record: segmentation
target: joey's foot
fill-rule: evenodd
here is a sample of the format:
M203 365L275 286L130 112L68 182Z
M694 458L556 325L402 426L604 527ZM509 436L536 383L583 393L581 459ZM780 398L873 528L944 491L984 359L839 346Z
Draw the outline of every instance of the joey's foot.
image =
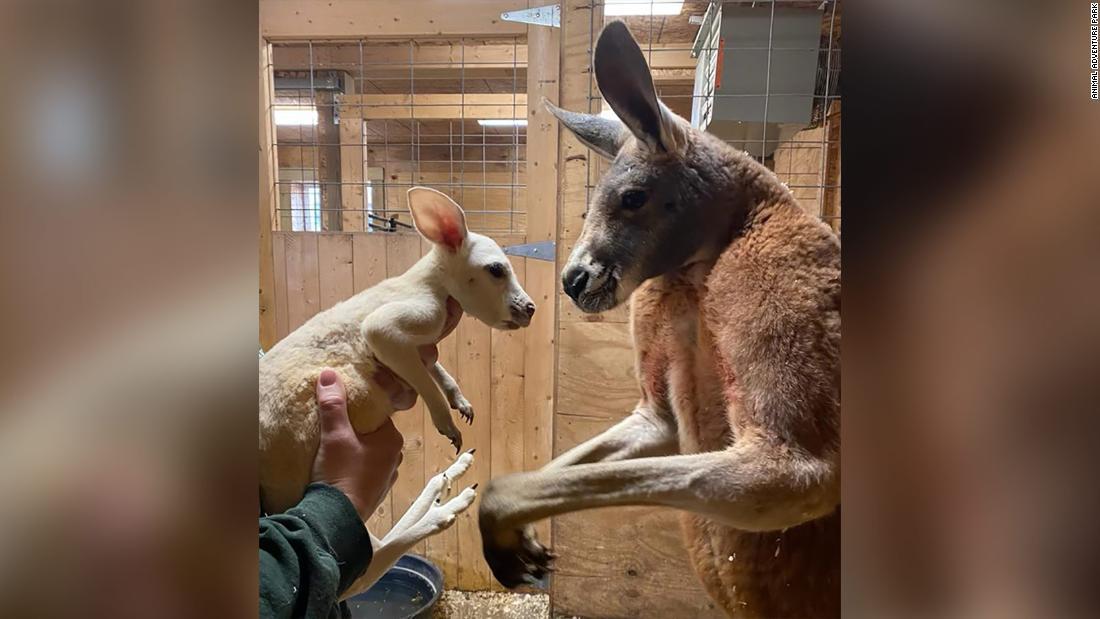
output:
M472 463L475 449L471 449L457 458L450 466L436 477L429 481L428 487L438 487L439 489L433 502L437 504L451 496L451 490L454 482L466 472Z
M456 400L454 408L458 411L462 418L462 419L466 421L468 425L472 425L474 414L473 406L463 397L459 396Z
M456 450L456 454L460 453L462 448L463 441L461 433L456 429L452 433L444 433Z
M449 410L443 409L447 412L440 411L440 415L435 412L431 412L431 416L434 426L441 435L447 438L456 449L456 455L461 452L461 447L463 442L461 433L451 419Z
M456 517L470 507L476 497L477 483L465 489L449 501L442 502L438 497L422 521L429 530L428 534L435 534L449 528L455 521Z

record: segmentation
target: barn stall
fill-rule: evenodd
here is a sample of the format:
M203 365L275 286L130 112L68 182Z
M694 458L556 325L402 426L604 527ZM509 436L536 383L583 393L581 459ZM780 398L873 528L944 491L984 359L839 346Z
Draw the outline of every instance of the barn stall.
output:
M559 269L580 230L585 203L604 165L538 104L544 97L566 109L600 114L606 110L590 70L595 39L606 21L624 20L647 56L659 94L672 110L767 163L790 187L804 207L840 230L840 8L837 2L629 2L566 0L558 6L498 0L332 0L260 0L260 345L265 350L319 311L407 268L431 248L413 231L404 194L411 185L426 185L447 193L466 209L469 226L509 249L513 266L539 309L527 330L496 332L468 317L439 345L441 362L451 371L478 414L472 427L464 430L465 447L477 447L477 458L463 483L483 482L502 474L535 469L629 414L638 397L625 307L593 316L581 313L560 290ZM561 516L538 525L538 535L561 555L547 591L553 615L591 617L721 617L698 583L681 544L676 511L639 507L596 510ZM422 404L393 418L406 441L398 483L368 525L384 533L420 493L426 480L453 461L453 447L435 432ZM448 591L501 592L482 557L475 505L451 528L414 549L441 567ZM493 616L467 608L454 616Z

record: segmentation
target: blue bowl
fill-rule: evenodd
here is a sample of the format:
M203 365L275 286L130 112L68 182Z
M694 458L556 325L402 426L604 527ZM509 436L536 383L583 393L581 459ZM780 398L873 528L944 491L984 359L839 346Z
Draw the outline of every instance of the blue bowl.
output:
M432 609L440 598L443 588L443 577L439 568L424 558L417 555L406 554L367 591L347 600L352 617L358 619L413 619L430 618Z

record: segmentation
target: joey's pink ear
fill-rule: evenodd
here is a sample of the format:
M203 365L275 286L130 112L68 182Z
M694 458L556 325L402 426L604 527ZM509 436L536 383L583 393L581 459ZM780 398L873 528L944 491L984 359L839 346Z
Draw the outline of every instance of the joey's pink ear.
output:
M408 192L409 207L413 217L415 227L424 238L453 252L457 251L465 241L468 233L464 213L460 206L445 194L427 187L413 187Z

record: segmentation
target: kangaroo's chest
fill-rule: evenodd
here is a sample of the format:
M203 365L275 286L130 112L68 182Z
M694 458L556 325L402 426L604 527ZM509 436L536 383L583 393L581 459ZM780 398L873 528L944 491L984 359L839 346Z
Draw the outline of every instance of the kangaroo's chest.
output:
M681 452L688 453L719 450L727 447L733 436L733 425L738 397L736 379L723 360L713 333L701 308L706 291L686 280L664 280L646 286L635 293L633 322L639 361L639 372L645 397L651 397L671 409L678 422Z

